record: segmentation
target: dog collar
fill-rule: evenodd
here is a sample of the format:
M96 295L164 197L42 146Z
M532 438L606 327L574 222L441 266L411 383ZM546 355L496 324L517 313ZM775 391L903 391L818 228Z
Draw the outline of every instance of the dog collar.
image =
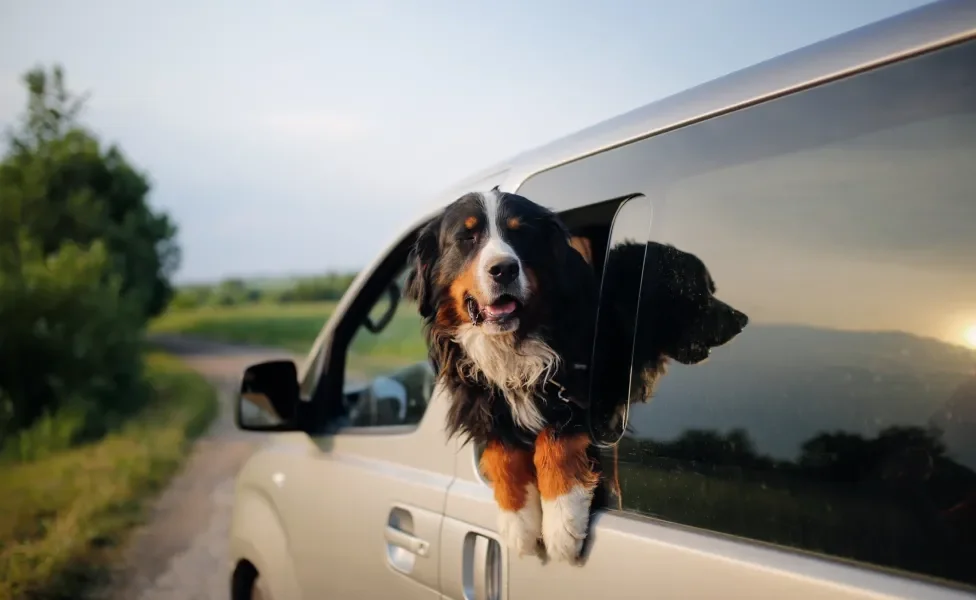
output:
M576 403L570 395L566 387L551 377L547 382L557 388L557 397L565 403ZM574 371L584 371L588 370L588 365L581 363L573 363L572 367Z

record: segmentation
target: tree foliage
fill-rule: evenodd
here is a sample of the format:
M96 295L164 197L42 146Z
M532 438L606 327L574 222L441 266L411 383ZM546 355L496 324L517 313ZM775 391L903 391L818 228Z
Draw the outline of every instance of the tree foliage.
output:
M298 281L289 289L281 294L280 301L287 302L335 301L340 299L355 277L355 274L343 274L331 273L324 276L305 278Z
M262 303L296 303L330 301L339 301L355 278L356 273L328 273L324 275L301 277L288 281L283 281L270 285L261 285L257 282L236 278L226 279L216 284L199 284L183 286L175 292L168 308L176 310L204 307L223 307Z
M167 216L152 209L146 199L151 186L146 176L130 164L117 146L105 146L77 120L85 99L69 92L60 66L48 71L38 68L23 76L29 101L17 127L8 133L8 148L0 164L0 437L33 425L38 418L68 405L94 407L103 412L122 411L132 402L140 380L139 351L142 330L149 318L163 311L173 292L170 277L180 261L174 226Z

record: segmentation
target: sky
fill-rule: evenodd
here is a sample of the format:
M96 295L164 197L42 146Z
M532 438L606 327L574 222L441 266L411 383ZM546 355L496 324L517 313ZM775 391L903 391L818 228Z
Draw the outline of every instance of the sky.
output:
M12 125L26 102L20 75L33 66L63 64L70 88L92 94L82 119L107 142L115 143L152 179L151 203L177 221L183 256L177 282L215 281L225 277L312 273L360 268L370 262L400 231L428 208L435 194L471 174L515 154L687 88L928 2L923 0L607 0L497 0L489 4L443 0L192 1L140 2L129 0L0 0L0 129Z

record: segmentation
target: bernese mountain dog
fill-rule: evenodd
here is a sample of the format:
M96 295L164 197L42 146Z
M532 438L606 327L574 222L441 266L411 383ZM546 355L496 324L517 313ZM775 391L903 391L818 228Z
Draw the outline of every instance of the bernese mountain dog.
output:
M580 557L601 475L597 442L604 432L621 427L629 400L647 401L668 357L689 365L706 359L711 348L725 343L739 333L747 322L745 315L714 297L715 285L700 259L667 245L630 243L611 248L603 267L603 286L598 283L587 242L574 239L555 213L519 195L500 192L497 187L488 192L469 193L454 201L420 231L413 249L406 294L417 303L424 324L431 361L440 386L450 395L447 430L484 446L479 468L491 484L499 511L498 532L504 543L518 555L537 553L540 538L549 558L574 562ZM597 332L604 355L592 355ZM640 295L642 277L652 277ZM640 296L641 320L635 323Z

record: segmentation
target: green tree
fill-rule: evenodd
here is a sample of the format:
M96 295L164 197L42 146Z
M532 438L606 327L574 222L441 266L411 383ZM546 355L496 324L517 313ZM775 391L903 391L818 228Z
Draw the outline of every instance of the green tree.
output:
M9 147L0 164L0 443L14 432L32 426L41 416L66 409L86 416L76 433L97 433L111 423L111 414L121 414L135 406L141 393L140 348L142 331L148 319L162 311L172 295L170 276L180 261L174 227L166 215L152 211L146 200L150 185L145 176L131 166L115 145L104 150L95 135L77 121L84 99L68 92L60 66L48 72L34 68L24 78L28 94L27 107L17 127L8 134Z
M256 292L249 289L245 281L239 278L231 278L223 281L216 287L211 298L213 303L220 306L234 306L244 304L256 300Z
M40 68L29 71L24 78L28 93L28 105L19 128L11 134L11 148L0 171L0 197L11 204L13 216L6 225L16 230L23 229L40 242L45 253L52 253L68 239L84 246L100 238L104 241L114 272L122 274L122 293L133 298L141 307L143 316L147 319L162 312L173 294L170 278L179 264L179 252L175 240L176 228L165 214L154 212L146 201L150 186L146 177L127 162L120 149L113 145L103 151L95 135L78 124L77 117L83 106L84 98L73 95L66 88L62 69L56 65L49 74Z
M355 278L355 274L346 274L330 273L323 276L302 278L295 283L292 287L280 295L280 302L298 302L331 301L340 299Z

